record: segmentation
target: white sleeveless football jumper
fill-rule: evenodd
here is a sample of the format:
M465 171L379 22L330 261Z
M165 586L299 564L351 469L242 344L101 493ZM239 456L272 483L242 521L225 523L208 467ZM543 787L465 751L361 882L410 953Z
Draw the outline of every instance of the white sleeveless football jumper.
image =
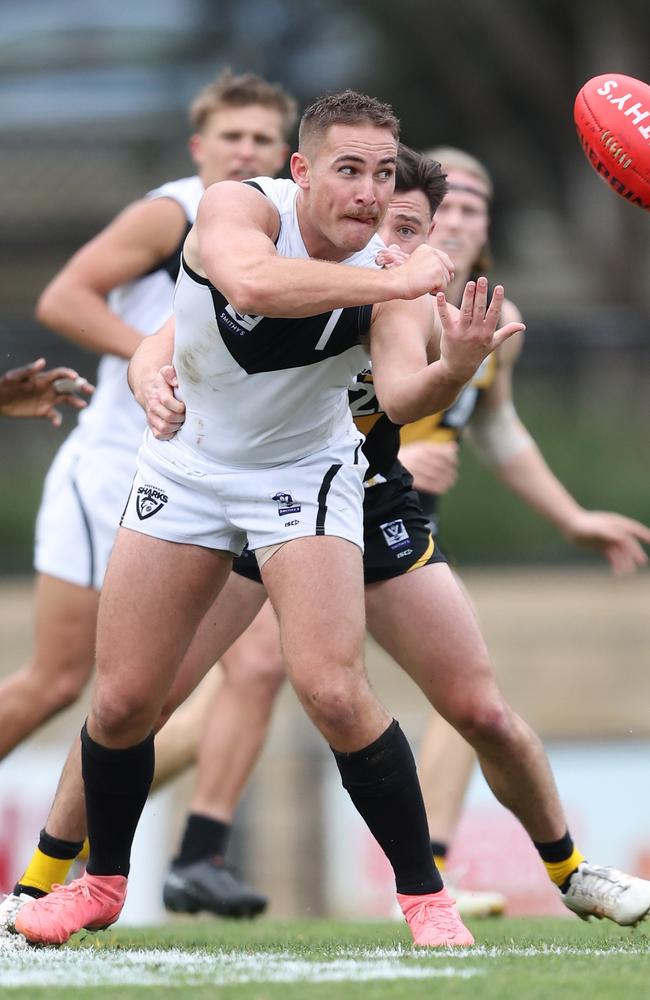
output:
M135 472L136 456L146 424L144 413L133 397L127 383L128 360L112 355L104 355L99 364L95 391L87 408L81 411L77 425L60 448L47 475L36 525L35 568L39 571L78 585L101 588L108 558ZM174 289L180 262L182 242L177 249L154 270L112 291L107 299L111 309L127 323L146 335L157 332L172 312ZM166 183L147 194L148 199L166 197L178 202L187 217L187 232L193 223L204 188L198 175Z
M187 406L185 424L171 441L158 441L146 430L138 461L138 474L122 523L129 528L167 540L197 544L238 554L247 542L251 550L312 534L333 534L362 547L363 474L367 465L361 451L362 437L353 424L348 405L350 379L369 362L364 339L369 330L372 308L364 304L295 320L240 314L208 280L193 272L184 260L175 291L176 341L174 362L179 380L179 395ZM273 203L280 217L277 253L289 258L308 258L295 211L298 188L292 181L257 178L249 182ZM366 248L348 257L345 265L372 268L382 240L374 236Z

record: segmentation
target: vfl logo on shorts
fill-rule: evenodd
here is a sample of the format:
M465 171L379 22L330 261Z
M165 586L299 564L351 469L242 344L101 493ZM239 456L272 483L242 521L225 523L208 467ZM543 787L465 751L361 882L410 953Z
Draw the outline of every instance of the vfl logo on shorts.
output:
M150 485L139 486L137 491L135 504L138 517L141 520L147 519L161 510L164 505L168 502L168 496L160 489Z
M296 504L291 494L287 492L277 492L270 498L274 501L278 503L278 516L285 516L289 514L301 512L301 506Z
M400 549L410 544L411 541L402 519L399 519L379 525L387 545L392 549Z

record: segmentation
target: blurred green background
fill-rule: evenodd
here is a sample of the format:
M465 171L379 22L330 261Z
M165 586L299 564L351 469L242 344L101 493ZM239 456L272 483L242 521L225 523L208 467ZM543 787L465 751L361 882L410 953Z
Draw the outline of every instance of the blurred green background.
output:
M38 326L31 318L38 293L63 262L128 202L160 182L193 172L185 147L188 134L186 108L196 90L225 67L259 72L293 90L303 107L320 93L355 86L392 102L402 119L404 140L420 148L442 143L462 146L486 161L497 186L492 239L496 264L492 273L522 310L529 329L515 384L517 409L565 485L588 507L617 509L649 522L650 222L647 214L616 197L594 174L579 148L572 122L573 96L588 77L611 71L647 78L650 29L646 1L558 0L404 0L398 5L382 0L301 0L142 0L135 5L89 0L82 6L72 0L3 0L0 70L0 275L0 367L9 368L45 354L50 364L70 363L92 379L97 360ZM466 452L460 480L443 505L443 534L447 550L460 564L589 561L501 488ZM37 423L3 420L0 426L0 573L29 572L34 519L45 471L72 419L60 431Z

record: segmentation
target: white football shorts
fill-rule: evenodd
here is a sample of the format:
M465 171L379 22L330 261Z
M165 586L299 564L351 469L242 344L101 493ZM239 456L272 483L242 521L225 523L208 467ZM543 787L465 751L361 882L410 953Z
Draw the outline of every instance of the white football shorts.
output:
M72 439L60 448L48 472L36 523L35 552L35 567L38 571L80 586L101 589L108 560L119 523L133 481L136 459L134 451L100 447L82 448Z
M239 556L246 543L251 550L310 535L333 535L351 541L363 551L363 478L368 465L360 447L364 440L356 431L320 451L287 465L249 470L235 469L193 460L178 449L148 448L146 437L138 456L138 469L121 523L124 527L165 540L227 551ZM185 464L186 457L193 465Z

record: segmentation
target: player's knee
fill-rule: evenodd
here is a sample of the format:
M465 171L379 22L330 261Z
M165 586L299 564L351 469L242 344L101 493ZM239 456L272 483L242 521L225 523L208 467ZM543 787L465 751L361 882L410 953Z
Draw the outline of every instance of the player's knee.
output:
M364 700L363 695L366 685L343 674L332 679L327 677L324 683L322 679L317 683L301 685L298 689L299 695L310 716L319 728L349 732L353 731L358 724L363 711Z
M154 731L157 733L166 725L177 706L176 704L167 700L163 706L155 722Z
M47 671L39 662L32 663L21 671L20 675L25 698L43 705L48 715L64 709L75 702L81 694L89 678L92 668L92 663L81 664L77 661L57 663L56 667L48 665Z
M245 689L249 697L257 697L265 700L274 698L281 686L285 678L284 664L276 650L275 655L268 656L264 655L255 656L241 666L233 675L234 682Z
M92 712L97 727L108 740L120 738L128 734L135 734L136 740L141 732L146 735L152 728L152 706L146 692L125 692L118 693L111 689L103 691L101 689L96 691ZM154 710L153 716L158 716Z
M81 695L89 678L91 667L85 670L73 669L62 672L53 682L49 690L49 696L55 705L55 710L61 710L75 703Z
M472 702L459 709L452 723L466 740L474 746L483 746L507 743L512 729L512 714L506 703L499 699L495 699L488 702Z

